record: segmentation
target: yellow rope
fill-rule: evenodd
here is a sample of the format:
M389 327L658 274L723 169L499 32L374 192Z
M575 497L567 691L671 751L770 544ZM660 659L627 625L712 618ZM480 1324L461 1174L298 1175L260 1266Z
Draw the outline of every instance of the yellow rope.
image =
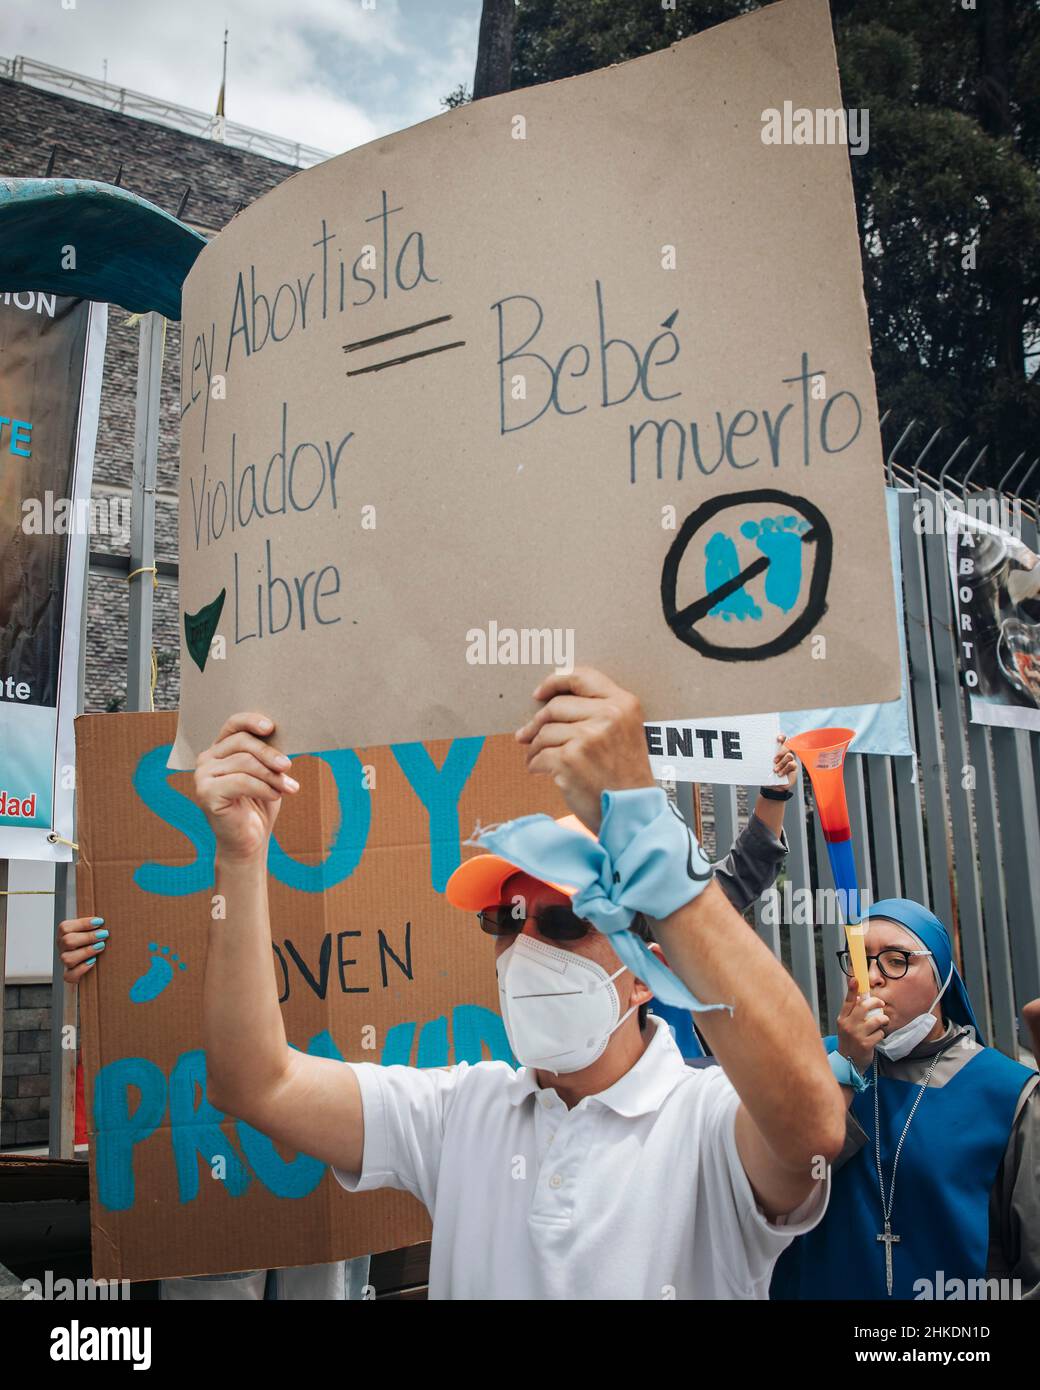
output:
M155 712L154 697L157 682L158 671L157 662L157 654L153 644L150 655L151 662L150 681L150 711ZM157 566L153 565L145 567L140 567L132 571L125 579L128 584L139 574L151 573L153 578L153 589L157 589L158 585L157 576Z

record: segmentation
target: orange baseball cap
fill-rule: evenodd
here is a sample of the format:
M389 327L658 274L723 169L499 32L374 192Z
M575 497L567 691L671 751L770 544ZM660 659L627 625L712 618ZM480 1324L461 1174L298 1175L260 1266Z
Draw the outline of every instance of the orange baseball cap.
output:
M526 872L500 856L483 851L465 861L452 873L445 887L445 895L451 904L465 911L478 912L501 901L502 887L509 877L519 872ZM571 815L557 819L557 824L568 829L579 831L593 839L598 838L578 817ZM575 886L546 881L549 886L570 897L577 891Z

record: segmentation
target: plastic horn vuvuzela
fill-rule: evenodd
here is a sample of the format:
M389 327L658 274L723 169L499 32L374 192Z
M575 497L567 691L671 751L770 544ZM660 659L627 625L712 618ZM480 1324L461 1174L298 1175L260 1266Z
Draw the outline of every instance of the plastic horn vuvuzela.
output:
M800 758L811 782L844 923L850 957L860 995L869 994L868 973L863 926L859 922L859 894L843 775L844 757L856 731L845 728L825 728L805 732L789 738L786 745Z

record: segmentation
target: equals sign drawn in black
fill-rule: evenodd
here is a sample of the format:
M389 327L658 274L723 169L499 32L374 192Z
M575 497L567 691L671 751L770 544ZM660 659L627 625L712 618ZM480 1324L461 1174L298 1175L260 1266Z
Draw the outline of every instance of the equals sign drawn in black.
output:
M392 340L450 320L453 315L444 315L423 322L344 345L343 352L349 353ZM377 371L419 358L466 345L464 339L406 354L368 366L347 372L348 377Z

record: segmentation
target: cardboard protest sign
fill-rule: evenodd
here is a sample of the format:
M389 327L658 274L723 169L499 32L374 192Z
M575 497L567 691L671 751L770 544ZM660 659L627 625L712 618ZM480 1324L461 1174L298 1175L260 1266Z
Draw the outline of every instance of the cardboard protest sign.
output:
M640 695L651 720L693 706L705 718L761 711L763 688L777 709L894 699L899 693L898 651L885 521L882 462L848 148L827 133L843 115L827 0L786 0L655 53L605 70L472 103L295 175L245 209L202 251L184 285L180 523L181 712L175 766L189 766L226 714L244 707L273 715L289 750L509 731L523 721L539 677L573 662L598 666ZM794 99L800 119L779 130L773 117Z
M166 771L175 720L169 713L82 716L77 722L80 857L77 878L79 911L103 916L111 932L103 958L81 987L91 1178L94 1276L136 1279L317 1263L403 1246L428 1237L429 1221L421 1205L405 1193L347 1194L316 1159L283 1151L247 1124L225 1119L207 1100L201 1000L207 937L214 911L214 841L202 812L190 797L191 777ZM293 766L302 791L283 804L269 858L273 959L288 1040L298 1048L346 1060L436 1066L491 1057L513 1061L497 1006L493 942L471 918L446 904L442 889L475 825L543 810L558 816L567 811L549 778L529 776L514 740L479 739L363 750L340 749L300 758Z
M647 723L644 727L653 776L661 780L743 785L777 784L772 760L778 749L779 717L773 714L749 716L718 721L674 721Z
M959 648L964 683L969 693L972 722L1040 732L1040 559L1014 532L955 508L948 508L945 519L948 559L957 615Z

